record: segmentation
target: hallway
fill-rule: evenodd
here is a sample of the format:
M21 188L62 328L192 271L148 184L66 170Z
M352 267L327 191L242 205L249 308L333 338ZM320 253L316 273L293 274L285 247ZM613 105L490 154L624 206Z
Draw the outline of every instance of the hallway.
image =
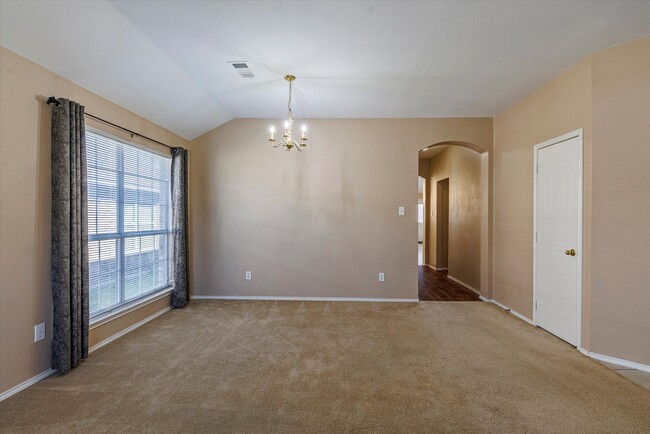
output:
M418 266L418 297L420 301L480 301L478 294L470 290L459 284L447 279L447 271L436 271L427 266Z

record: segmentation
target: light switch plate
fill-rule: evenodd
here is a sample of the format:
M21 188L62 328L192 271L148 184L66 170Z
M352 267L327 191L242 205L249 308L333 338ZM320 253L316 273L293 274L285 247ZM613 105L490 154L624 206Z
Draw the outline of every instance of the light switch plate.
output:
M404 206L400 206L398 209L398 215L403 216L405 215L405 208Z

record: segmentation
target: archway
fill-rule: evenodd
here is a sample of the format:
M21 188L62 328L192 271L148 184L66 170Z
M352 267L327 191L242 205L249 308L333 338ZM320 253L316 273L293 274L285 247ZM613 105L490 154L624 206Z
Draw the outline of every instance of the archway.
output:
M418 150L418 176L425 177L424 220L424 232L423 267L444 272L445 278L473 292L482 299L492 299L491 276L491 201L491 169L490 152L482 146L470 143L450 140L436 143ZM446 190L450 201L447 211L451 217L445 222L444 195ZM427 270L419 268L420 282ZM469 164L468 168L461 168L462 164ZM445 236L450 237L445 245ZM441 275L435 277L440 281ZM439 193L441 201L437 201ZM445 261L447 255L449 263Z

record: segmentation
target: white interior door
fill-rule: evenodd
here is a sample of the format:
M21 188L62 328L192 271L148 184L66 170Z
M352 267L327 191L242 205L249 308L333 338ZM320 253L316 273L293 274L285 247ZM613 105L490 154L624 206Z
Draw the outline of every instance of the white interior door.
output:
M534 320L536 324L575 346L579 346L581 313L582 225L582 135L580 130L535 146L536 175L535 180L535 262L534 291L535 295Z

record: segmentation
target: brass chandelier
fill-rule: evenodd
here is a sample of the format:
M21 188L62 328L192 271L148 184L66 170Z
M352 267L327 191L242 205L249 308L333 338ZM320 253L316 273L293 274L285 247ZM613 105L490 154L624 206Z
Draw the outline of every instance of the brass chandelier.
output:
M275 126L270 126L270 136L269 141L274 148L281 146L283 146L287 152L294 148L295 148L299 151L303 151L307 145L306 127L303 123L301 130L301 136L299 141L293 140L293 130L294 118L291 107L292 95L292 82L297 78L292 75L287 75L283 78L289 83L288 106L288 115L287 119L284 123L284 133L281 141L274 140Z

